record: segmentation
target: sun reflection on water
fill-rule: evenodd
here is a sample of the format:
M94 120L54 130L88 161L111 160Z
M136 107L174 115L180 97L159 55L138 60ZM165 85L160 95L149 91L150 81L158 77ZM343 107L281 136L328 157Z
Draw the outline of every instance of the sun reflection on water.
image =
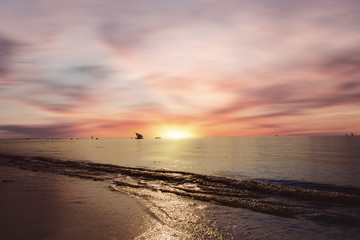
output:
M111 188L115 191L123 192L143 200L146 206L150 219L146 227L148 230L136 238L137 240L144 239L167 239L221 239L221 234L210 224L208 220L204 218L204 213L208 207L207 203L202 202L176 195L176 194L166 192L166 186L161 187L162 190L155 191L153 190L137 188L137 189L125 186L112 185ZM161 181L152 182L148 182L146 183L155 186L162 185Z

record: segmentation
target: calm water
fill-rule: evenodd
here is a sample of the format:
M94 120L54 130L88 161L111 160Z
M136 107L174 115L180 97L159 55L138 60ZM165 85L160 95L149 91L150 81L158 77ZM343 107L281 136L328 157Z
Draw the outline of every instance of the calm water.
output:
M151 139L136 140L132 139L106 139L92 140L88 139L60 140L0 140L0 151L14 154L51 157L60 159L106 163L123 166L144 168L177 170L210 175L223 176L238 179L253 179L299 181L344 185L360 187L360 137L353 137L338 136L334 137L229 137L207 138L177 139L163 139L159 140Z
M187 233L189 238L203 238L206 231L212 232L213 238L258 239L306 239L323 239L356 239L360 233L360 136L337 136L335 137L232 137L177 139L145 139L141 140L129 139L106 139L92 140L88 139L38 140L0 140L0 149L2 165L15 166L38 171L46 171L78 177L111 182L111 189L141 198L151 203L151 210L161 223L173 219L166 226L182 236L179 232ZM200 219L207 219L201 231L188 226L188 222L205 221ZM190 208L194 219L177 221L186 215ZM195 217L195 211L204 218Z

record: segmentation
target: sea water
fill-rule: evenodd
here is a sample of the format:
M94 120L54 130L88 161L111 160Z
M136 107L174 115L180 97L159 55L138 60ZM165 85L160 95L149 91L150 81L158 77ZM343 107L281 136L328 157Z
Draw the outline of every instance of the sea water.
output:
M0 165L13 166L35 171L44 171L76 177L109 182L109 190L125 193L144 200L157 220L152 230L145 234L142 238L154 238L164 231L170 233L173 238L256 239L353 239L360 237L360 137L356 136L296 137L232 137L169 139L76 139L44 139L0 140Z

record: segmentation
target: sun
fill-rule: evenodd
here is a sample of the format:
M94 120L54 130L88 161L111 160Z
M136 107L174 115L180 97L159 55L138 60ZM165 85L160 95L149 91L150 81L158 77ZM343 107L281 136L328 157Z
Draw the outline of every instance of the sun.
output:
M190 137L190 134L186 132L182 131L173 131L169 130L171 131L166 132L164 136L166 138L171 138L175 139L184 138Z
M158 128L158 132L160 132L162 137L167 138L176 139L187 138L196 137L193 127L189 126L179 125L163 125Z

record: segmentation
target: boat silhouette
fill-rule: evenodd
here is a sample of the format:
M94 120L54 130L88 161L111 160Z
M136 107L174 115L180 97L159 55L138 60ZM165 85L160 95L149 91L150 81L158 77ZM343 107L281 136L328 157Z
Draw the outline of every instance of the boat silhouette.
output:
M140 133L135 133L137 137L134 139L143 139L143 135L139 134Z

